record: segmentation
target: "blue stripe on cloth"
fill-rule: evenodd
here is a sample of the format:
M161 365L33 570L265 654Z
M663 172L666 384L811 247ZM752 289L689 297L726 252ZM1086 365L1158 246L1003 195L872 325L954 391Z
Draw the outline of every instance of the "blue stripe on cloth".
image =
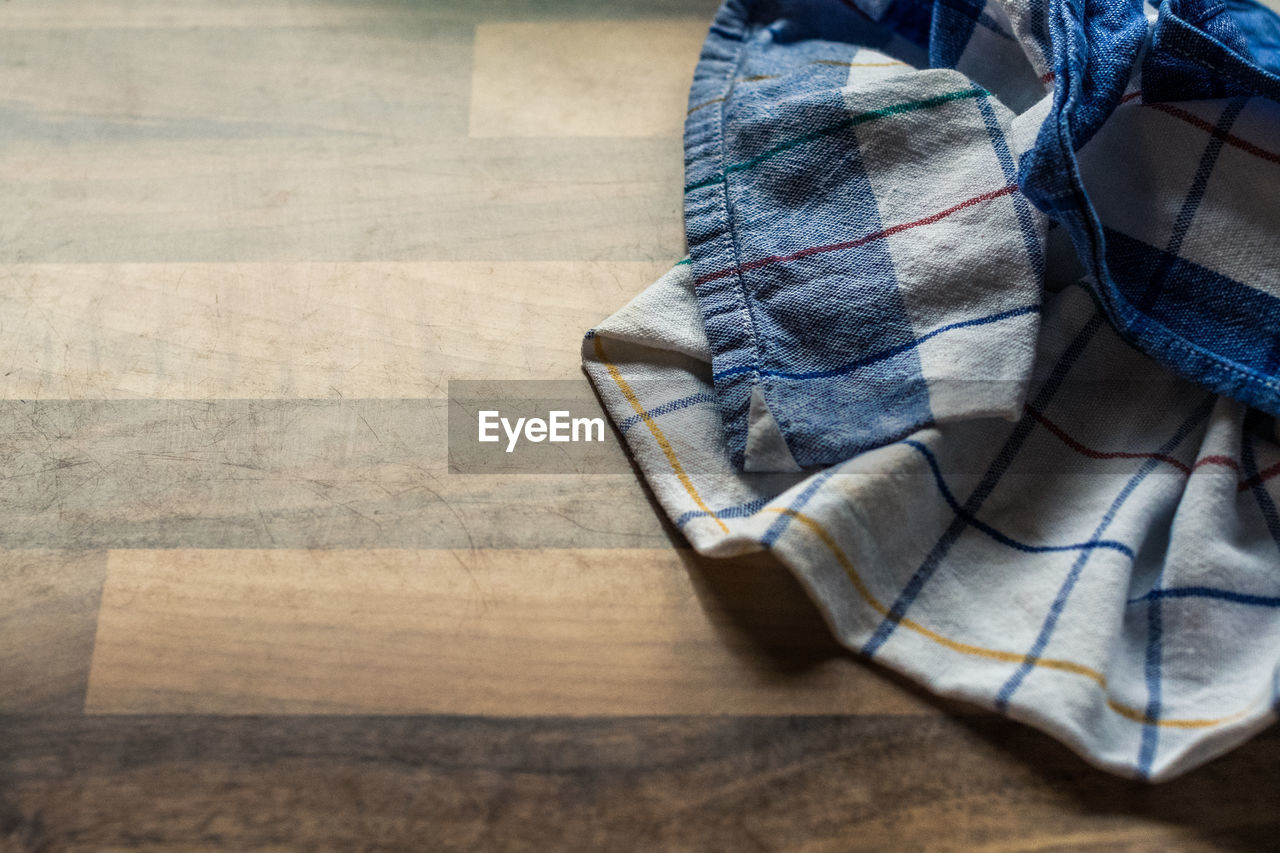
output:
M1018 184L1018 171L1008 145L1006 136L988 99L986 92L975 101L982 117L1001 168L1008 184ZM1011 197L1031 266L1038 278L1043 278L1045 271L1043 246L1034 226L1034 220L1030 204L1022 192L1014 192Z
M1052 47L1050 43L1048 29L1048 21L1049 9L1055 0L1029 0L1027 13L1030 33L1040 49L1047 63L1053 65L1054 57Z
M1163 654L1163 596L1156 595L1148 601L1148 635L1144 671L1148 694L1148 699L1138 757L1138 772L1144 778L1150 777L1159 744L1159 728L1156 724L1162 714L1162 685L1161 681ZM1153 586L1153 593L1164 589L1164 566L1162 565ZM1212 394L1201 404L1206 420L1213 407L1214 398Z
M760 374L795 380L807 380L829 378L849 373L878 362L886 360L914 349L936 336L959 329L985 325L1016 317L1039 313L1040 305L1028 305L995 314L941 326L911 341L831 369L802 372L790 372L770 369L760 370ZM739 366L721 371L713 377L717 380L752 370L752 366Z
M1048 644L1070 596L1087 562L1090 551L1079 554L1054 599L1031 648L1018 668L1002 686L996 697L996 708L1002 712L1007 711L1008 704L1029 673L1035 666ZM1144 461L1113 501L1095 529L1093 539L1102 536L1121 508L1134 491L1160 463L1155 457ZM1183 422L1169 439L1159 448L1158 453L1168 457L1200 423L1207 419L1216 400L1216 395L1209 394ZM1157 716L1148 716L1149 721L1158 720L1159 675L1157 666L1155 681L1149 684L1149 697L1155 697ZM1159 654L1148 650L1148 660ZM1150 751L1154 757L1154 744ZM1152 606L1158 606L1158 600Z
M968 519L976 513L995 488L1021 449L1037 422L1030 414L1024 413L1007 440L964 505L965 514L956 516L891 606L889 612L861 650L868 656L874 656L888 639L964 530L968 527ZM1103 317L1095 312L1059 358L1051 373L1039 390L1032 405L1036 411L1044 411L1080 355L1104 323Z
M1131 606L1159 599L1204 598L1242 605L1272 608L1280 608L1280 596L1267 596L1203 586L1163 587L1158 584L1142 596L1126 600L1126 604ZM1245 434L1241 447L1241 467L1246 482L1254 481L1251 488L1272 538L1280 549L1280 516L1270 495L1259 478L1254 447L1255 436L1249 421L1263 414L1254 409L1246 418Z
M797 512L803 508L819 490L842 466L837 465L831 467L814 478L812 482L788 505L788 509ZM771 547L788 526L791 520L792 516L788 514L780 514L776 520L772 523L760 541L765 547Z
M973 33L973 27L957 26L955 32L945 31L939 32L939 21L951 24L955 18L951 16L938 13L943 10L969 19L996 35L1008 41L1016 41L1015 37L996 20L984 10L984 3L973 0L936 0L932 39L940 39L953 46L948 48L947 54L956 58L946 66L951 68L959 61ZM931 65L937 67L936 63L931 59Z
M824 484L836 474L841 466L837 465L830 468L814 477L801 493L787 507L794 511L798 511L806 505ZM716 511L716 515L722 518L737 518L748 517L758 512L770 503L771 498L763 497ZM767 547L771 546L784 531L789 523L791 516L781 513L770 526L760 541ZM710 514L701 510L692 510L684 513L675 520L676 527L681 527L693 519Z
M1189 586L1154 589L1137 598L1130 599L1125 603L1132 605L1159 599L1203 598L1214 599L1249 606L1255 606L1271 608L1280 608L1280 596L1265 596L1238 592L1203 586Z
M1254 437L1252 431L1247 431L1241 446L1241 461L1246 482L1252 482L1251 491L1258 505L1265 523L1272 538L1280 549L1280 515L1264 483L1259 475L1254 446Z
M1168 332L1189 340L1213 329L1246 329L1261 322L1280 329L1280 299L1248 285L1183 258L1174 258L1170 264L1165 288L1150 310L1150 317ZM1124 298L1135 301L1145 293L1152 269L1168 261L1169 255L1158 248L1114 230L1104 228L1107 261L1115 284ZM1217 337L1217 351L1238 365L1233 374L1272 387L1280 387L1275 376L1277 367L1276 354L1270 339L1262 340L1242 334ZM1170 348L1165 354L1177 370L1188 358ZM1231 396L1252 404L1249 390L1241 384Z
M923 48L928 48L933 8L932 0L893 0L881 14L878 23Z
M978 15L977 22L986 29L998 36L1008 41L1016 41L1015 37L1005 30L1000 23L984 11Z
M1226 135L1247 102L1246 98L1234 98L1224 108L1215 128L1217 132L1211 135L1203 152L1191 185L1175 220L1165 252L1157 266L1153 268L1145 291L1136 304L1139 309L1147 312L1153 306L1163 290L1174 262L1180 255L1180 250L1207 188L1208 181L1225 144Z
M1148 604L1148 639L1144 667L1144 675L1148 693L1148 697L1138 757L1138 773L1145 778L1149 778L1159 744L1159 728L1151 723L1160 719L1162 708L1162 693L1161 676L1163 653L1163 602L1157 597ZM1157 588L1162 587L1163 567L1156 583Z
M699 392L691 395L661 404L645 411L644 415L638 414L631 415L619 423L619 429L623 434L644 420L645 416L656 417L684 409L702 403L715 403L715 396L708 392Z
M815 141L804 157L782 169L751 173L734 185L733 211L768 210L775 212L768 228L751 229L751 257L780 258L794 254L794 234L801 233L812 246L834 245L851 237L876 237L859 246L858 275L848 275L846 262L828 255L808 255L802 264L743 265L742 275L714 279L696 288L713 357L715 390L724 418L733 465L744 465L750 396L754 378L763 378L769 407L782 427L794 460L802 467L834 464L909 431L932 418L927 385L915 347L902 347L916 337L887 240L877 238L887 231L854 134ZM835 377L825 395L834 403L819 425L808 427L814 414L811 383L778 375L820 369L901 347L902 351L875 376ZM821 92L804 101L803 120L825 126L850 120L849 104L839 90ZM830 216L810 216L814 181L821 181L847 202ZM702 270L701 246L696 240L698 214L686 204L686 224L696 274ZM849 305L858 305L860 323L848 323ZM968 100L976 96L967 85L957 93ZM737 263L732 259L711 269L721 272ZM782 341L806 341L804 346L783 346Z
M1144 670L1148 693L1148 700L1138 759L1138 773L1144 777L1150 778L1159 744L1159 728L1157 724L1162 712L1162 693L1161 676L1163 652L1163 603L1164 599L1199 598L1215 599L1243 605L1280 608L1280 597L1260 596L1201 586L1164 588L1162 570L1151 591L1139 598L1130 600L1128 604L1148 602L1148 639ZM1252 476L1256 473L1251 444L1252 435L1246 435L1241 454L1246 476ZM1264 499L1270 505L1270 498L1263 488ZM1272 526L1272 534L1276 536L1276 528ZM1274 518L1274 504L1270 515Z
M929 43L930 67L952 68L958 64L982 14L982 3L978 0L937 0L934 5Z
M730 519L748 517L753 515L769 503L770 498L758 498L751 501L714 511L716 516ZM695 518L711 515L703 510L691 510L684 513L675 520L676 527L682 527Z
M1119 541L1094 538L1085 542L1063 545L1032 545L1016 540L992 526L983 522L964 510L949 489L934 454L923 444L914 440L906 440L901 443L912 447L922 454L931 470L938 489L946 502L959 517L963 517L968 524L998 542L1015 549L1028 553L1042 553L1080 550L1085 551L1100 548L1114 550L1124 554L1131 560L1136 556L1130 547Z

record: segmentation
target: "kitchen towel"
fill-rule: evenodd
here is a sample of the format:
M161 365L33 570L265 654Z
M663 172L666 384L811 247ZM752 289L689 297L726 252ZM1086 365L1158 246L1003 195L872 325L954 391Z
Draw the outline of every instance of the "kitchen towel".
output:
M1280 450L1275 441L1280 333L1280 155L1271 147L1280 136L1280 23L1254 3L985 2L727 1L713 22L691 90L686 130L685 224L691 256L586 337L584 365L663 507L697 550L716 555L770 547L801 579L844 644L950 694L1040 725L1113 772L1164 779L1224 751L1273 719L1280 687Z

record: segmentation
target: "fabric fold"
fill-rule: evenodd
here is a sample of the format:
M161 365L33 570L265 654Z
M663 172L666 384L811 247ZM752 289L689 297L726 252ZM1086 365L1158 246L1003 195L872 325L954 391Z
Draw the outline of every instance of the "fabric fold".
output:
M713 22L691 87L685 133L685 224L690 257L586 337L583 364L663 509L698 551L717 556L770 548L804 585L843 644L930 687L1041 727L1113 773L1166 780L1226 750L1274 720L1280 696L1280 449L1274 415L1280 411L1280 155L1279 18L1248 0L1165 0L1158 8L1131 0L726 0Z
M1252 252L1254 242L1273 238L1280 215L1280 199L1264 189L1234 186L1262 171L1276 187L1280 158L1268 141L1280 137L1280 108L1274 98L1275 15L1244 0L1225 7L1167 0L1160 8L1101 0L1078 7L1065 2L810 2L729 0L717 15L692 85L686 129L685 222L698 297L713 353L713 369L733 463L745 466L750 400L761 394L800 466L827 465L931 423L1018 411L1042 288L1066 284L1045 266L1045 231L1051 221L1070 237L1104 316L1122 337L1181 376L1269 412L1280 411L1280 273L1273 252ZM1117 150L1117 134L1136 150ZM1146 186L1127 179L1138 169Z
M1156 780L1168 779L1227 750L1274 720L1280 691L1280 524L1275 507L1280 450L1269 437L1270 421L1250 416L1247 408L1172 375L1125 343L1106 324L1083 285L1047 296L1026 404L1016 421L983 417L927 428L819 471L760 474L732 466L714 393L710 349L691 354L683 331L697 322L690 267L681 264L631 304L593 330L584 343L584 366L613 420L630 424L624 438L663 509L698 551L720 557L768 548L800 579L842 643L949 696L980 704L1042 728L1110 772ZM675 331L669 338L653 331L665 323Z

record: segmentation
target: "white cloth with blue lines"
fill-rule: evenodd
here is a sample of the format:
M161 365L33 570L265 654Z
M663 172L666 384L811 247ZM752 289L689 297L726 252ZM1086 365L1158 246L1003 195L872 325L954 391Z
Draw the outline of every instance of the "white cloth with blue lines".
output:
M724 557L768 546L803 582L841 642L948 695L998 709L1052 733L1105 769L1159 780L1175 775L1231 747L1274 720L1280 670L1280 522L1276 510L1280 450L1269 432L1271 421L1168 372L1117 338L1080 286L1047 297L1025 408L1016 420L980 418L925 429L815 473L751 473L731 465L711 381L710 356L688 266L682 264L594 331L584 345L584 365L660 503L697 551Z
M698 550L717 555L770 547L803 581L843 643L944 693L994 708L1049 731L1104 768L1148 779L1166 779L1229 748L1274 719L1280 675L1280 456L1274 416L1280 409L1280 110L1280 19L1251 0L1166 0L1158 7L1100 0L725 0L709 33L691 90L685 134L685 227L690 257L586 338L584 364L664 509Z

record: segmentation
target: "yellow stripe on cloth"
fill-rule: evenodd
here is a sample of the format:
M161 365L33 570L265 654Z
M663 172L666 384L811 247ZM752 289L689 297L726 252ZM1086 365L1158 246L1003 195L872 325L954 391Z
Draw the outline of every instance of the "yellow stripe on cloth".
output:
M724 96L706 101L688 109L686 117L704 108L727 100L727 96Z
M679 462L669 441L658 425L639 400L634 392L613 363L609 361L604 352L600 337L596 335L593 339L595 357L606 367L619 390L631 405L636 413L645 424L661 449L677 478L697 507L714 520L725 533L729 532L728 527L703 500Z
M1088 678L1105 691L1107 687L1106 677L1096 669L1072 661L1050 658L1030 658L1023 654L987 648L957 641L944 636L911 619L903 618L897 621L900 626L919 634L942 646L963 654L1010 663L1027 663L1037 667L1073 673ZM793 518L809 529L833 554L858 594L882 617L890 617L890 610L873 595L847 555L834 538L816 519L791 508L766 507L764 511L775 512ZM1129 706L1107 697L1106 705L1122 717L1136 722L1164 727L1189 729L1213 727L1239 719L1253 709L1253 704L1234 714L1214 719L1151 719L1144 710Z

